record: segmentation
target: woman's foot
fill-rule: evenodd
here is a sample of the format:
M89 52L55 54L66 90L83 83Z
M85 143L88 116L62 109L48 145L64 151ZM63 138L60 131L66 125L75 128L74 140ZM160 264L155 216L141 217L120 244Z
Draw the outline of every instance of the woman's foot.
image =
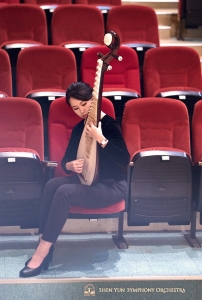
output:
M20 277L30 277L39 275L42 269L47 270L49 265L49 263L52 257L52 253L49 251L53 243L47 242L41 239L39 245L36 250L30 261L28 263L20 272Z
M30 268L35 268L39 267L39 264L40 266L47 255L48 255L50 247L51 247L52 243L45 241L41 239L39 244L35 252L27 266Z
M52 244L49 250L49 255L48 253L50 260L51 263L52 259L54 248L54 244ZM32 258L33 257L29 258L25 263L25 266L27 266L31 260Z

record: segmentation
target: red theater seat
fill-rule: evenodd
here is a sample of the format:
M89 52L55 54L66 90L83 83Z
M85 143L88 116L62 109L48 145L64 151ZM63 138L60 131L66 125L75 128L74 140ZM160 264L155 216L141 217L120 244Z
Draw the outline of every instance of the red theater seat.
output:
M7 97L0 99L0 226L21 226L21 228L38 227L38 217L43 185L43 175L42 162L44 158L43 122L40 105L36 101L18 97Z
M54 12L55 8L61 5L68 4L72 4L72 0L23 0L23 3L31 4L40 6L45 12L47 20L48 32L49 33L50 26L52 18L53 10ZM50 40L49 42L51 42Z
M57 97L61 97L65 95L68 85L73 82L77 79L76 67L76 63L75 58L72 52L68 49L56 46L43 46L39 47L33 47L25 49L21 51L18 58L17 67L17 95L21 97L34 98L36 99L42 97L50 97L49 100L53 100Z
M68 143L73 127L81 120L72 110L66 103L66 99L63 97L52 102L50 106L49 117L49 125L48 129L49 137L49 159L55 161L59 163L58 167L55 170L54 176L66 176L60 165L60 161L61 161ZM126 248L127 245L123 237L123 213L125 209L125 200L123 200L118 203L114 205L100 209L85 209L81 207L71 207L70 212L70 218L77 219L89 219L112 218L119 218L119 226L118 235L114 237L115 242L119 248ZM103 98L102 101L102 110L110 116L115 117L113 106L110 100Z
M191 221L191 225L195 226L195 220L192 218L195 213L193 205L192 192L192 168L190 148L190 139L189 120L187 108L181 101L172 99L152 98L149 97L128 101L125 106L122 124L122 131L129 151L131 156L131 166L129 182L128 217L128 226L147 226L151 223L161 223L165 222L171 225L188 225ZM192 234L184 235L192 246L196 245L195 231L193 236Z
M146 52L143 70L144 92L144 97L164 97L178 99L184 102L188 108L190 117L192 115L194 104L200 99L202 99L202 87L201 66L199 54L192 48L184 46L166 46L148 50L147 54Z
M47 32L46 17L44 11L40 7L32 5L26 4L11 4L9 5L4 5L0 7L0 29L1 27L0 36L0 47L5 50L9 53L12 65L15 66L16 64L17 56L20 50L27 47L36 46L47 44Z
M106 29L107 27L107 32L111 30L115 32L119 35L121 41L121 45L126 45L132 48L137 52L140 66L144 65L143 64L145 52L149 49L159 46L159 40L158 23L156 14L153 8L141 5L135 5L124 5L113 7L109 11L108 15Z
M51 34L52 44L61 46L67 48L71 49L75 54L77 61L78 68L80 68L80 63L82 54L85 49L98 45L103 44L104 34L104 23L103 19L102 14L98 8L91 6L81 5L64 5L56 8L53 13L51 27Z
M132 49L126 46L121 46L116 54L124 59L120 61L113 59L110 64L112 67L112 69L104 73L103 96L111 100L114 106L117 121L121 123L122 116L125 103L130 99L140 97L140 79L138 58L136 52ZM97 53L107 54L110 50L105 46L97 46L87 49L83 54L81 64L81 77L82 81L86 82L92 86L94 85L95 73L98 58Z
M41 104L44 123L45 145L45 157L47 154L47 120L50 103L57 98L65 95L67 87L73 82L77 81L76 61L74 55L71 50L56 46L42 46L38 47L32 47L22 50L19 54L16 72L17 94L19 96L37 100Z

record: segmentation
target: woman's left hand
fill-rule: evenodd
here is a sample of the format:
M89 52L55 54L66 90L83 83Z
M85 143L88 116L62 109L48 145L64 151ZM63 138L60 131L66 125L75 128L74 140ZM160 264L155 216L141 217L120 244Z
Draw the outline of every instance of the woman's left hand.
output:
M101 124L101 123L100 121L97 128L91 121L91 124L86 126L86 134L91 137L95 139L99 142L101 142L104 138L102 131Z

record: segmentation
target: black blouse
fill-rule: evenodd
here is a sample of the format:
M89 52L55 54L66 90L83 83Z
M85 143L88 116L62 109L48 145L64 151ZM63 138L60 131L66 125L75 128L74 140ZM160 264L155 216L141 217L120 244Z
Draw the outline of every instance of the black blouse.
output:
M130 160L130 156L128 151L124 140L122 136L121 130L119 125L114 119L107 115L105 115L101 120L102 130L103 134L108 141L107 145L103 149L100 145L98 149L99 165L99 170L98 181L109 179L113 179L117 181L126 180L125 171L127 166ZM75 160L77 155L77 151L82 133L84 128L84 119L73 128L69 143L61 163L62 168L68 175L71 171L67 170L65 166L67 162Z

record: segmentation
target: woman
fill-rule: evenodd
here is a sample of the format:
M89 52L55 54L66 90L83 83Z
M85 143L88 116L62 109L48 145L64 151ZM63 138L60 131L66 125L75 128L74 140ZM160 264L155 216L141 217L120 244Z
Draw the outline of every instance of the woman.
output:
M73 129L69 143L61 163L63 169L67 174L72 172L76 175L72 176L54 178L47 182L44 189L40 213L39 228L40 237L38 246L32 258L25 263L25 267L20 272L20 277L30 277L39 275L42 269L47 270L52 257L53 249L53 245L56 241L68 217L69 210L72 205L87 208L100 208L112 205L118 202L126 196L127 186L125 179L125 171L129 161L129 155L118 124L114 119L102 112L101 113L101 121L97 128L91 123L86 129L86 134L95 139L99 144L99 171L98 180L90 186L81 184L77 174L82 172L84 160L76 158L78 147L85 123L91 105L93 89L87 84L82 82L74 82L68 88L66 94L66 100L76 114L83 119Z

